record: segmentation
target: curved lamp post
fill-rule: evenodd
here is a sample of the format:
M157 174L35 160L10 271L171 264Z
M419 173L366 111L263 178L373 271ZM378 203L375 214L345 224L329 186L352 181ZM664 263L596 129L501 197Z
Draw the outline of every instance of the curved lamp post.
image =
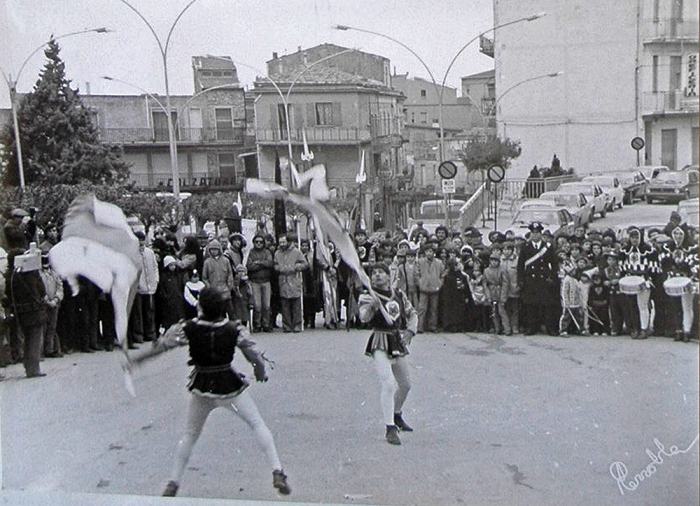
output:
M197 0L192 0L182 9L169 29L165 44L163 44L149 21L133 6L127 0L119 0L137 14L147 26L157 42L162 58L166 100L166 117L168 128L171 168L173 179L173 195L179 201L180 188L179 181L179 169L177 159L177 149L174 126L170 112L170 102L169 83L167 61L167 53L172 34L176 25L184 14Z
M53 37L36 48L28 55L22 64L14 79L11 74L6 74L1 68L0 71L8 87L11 108L12 112L13 126L15 136L16 150L20 183L20 188L24 189L25 183L19 124L17 116L17 106L16 102L17 86L18 81L25 67L31 58L53 40L62 39L68 37L92 32L99 33L108 33L110 30L104 27L89 29L68 33Z
M434 86L438 102L439 125L440 139L439 162L441 163L444 159L444 137L443 114L443 94L445 85L449 72L459 56L475 41L486 34L501 28L518 23L533 21L542 17L546 14L543 12L497 25L482 32L470 40L459 49L452 59L445 72L442 81L439 86L433 73L423 59L412 49L402 42L388 35L382 33L350 26L346 25L334 25L333 28L338 30L345 31L351 30L378 36L389 40L401 46L417 58L429 75Z

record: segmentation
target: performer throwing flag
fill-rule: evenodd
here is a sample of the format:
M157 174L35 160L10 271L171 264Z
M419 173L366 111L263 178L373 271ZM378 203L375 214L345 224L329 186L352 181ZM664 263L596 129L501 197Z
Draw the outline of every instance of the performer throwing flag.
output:
M175 496L194 445L201 433L205 422L210 412L217 407L223 407L239 415L254 431L273 470L273 487L286 496L291 492L277 452L273 437L261 416L253 399L246 391L249 384L232 366L235 348L239 348L249 363L253 364L255 379L260 382L267 382L264 354L257 350L254 342L249 339L249 332L239 321L231 322L226 316L226 301L221 291L215 288L207 287L201 291L197 305L198 313L197 318L171 326L152 348L142 350L132 357L130 366L136 365L178 346L188 345L190 358L188 364L194 366L188 385L191 394L186 428L178 443L171 478L162 495Z
M409 354L408 346L417 329L418 315L404 292L391 289L390 269L385 263L377 263L371 269L371 283L376 297L364 292L358 297L359 317L362 322L370 322L373 330L366 347L365 353L372 357L381 383L381 402L383 419L386 425L386 439L391 444L400 445L399 431L409 432L413 430L402 418L402 408L411 387L408 363L405 357Z

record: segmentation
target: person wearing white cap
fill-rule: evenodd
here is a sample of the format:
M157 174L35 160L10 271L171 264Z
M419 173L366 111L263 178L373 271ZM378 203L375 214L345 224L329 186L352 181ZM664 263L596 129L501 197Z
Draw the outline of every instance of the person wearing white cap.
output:
M160 279L157 292L157 297L159 301L162 312L161 324L165 330L172 325L185 317L184 304L184 286L182 272L178 267L178 262L176 258L170 255L166 255L163 260L164 269L160 275Z

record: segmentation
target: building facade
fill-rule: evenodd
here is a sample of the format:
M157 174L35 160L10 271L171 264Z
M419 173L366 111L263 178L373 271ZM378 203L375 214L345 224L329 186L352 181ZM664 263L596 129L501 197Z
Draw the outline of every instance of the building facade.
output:
M678 168L697 158L697 96L693 97L698 46L698 3L679 0L639 0L624 2L539 0L525 3L514 0L494 0L494 21L496 25L544 10L547 16L530 23L518 23L497 31L494 43L497 134L521 141L522 153L509 170L509 177L526 177L533 165L547 166L555 152L565 169L573 168L580 173L615 171L637 165L637 153L629 144L634 137L644 137L647 146L639 154L639 164L664 164Z
M255 171L242 155L255 150L247 131L248 124L244 90L239 83L235 66L228 57L193 57L194 94L171 96L171 115L175 131L177 158L181 190L192 191L207 189L241 189L245 175ZM131 180L141 188L170 190L173 179L167 118L165 111L166 97L152 94L130 95L81 95L84 104L92 110L103 141L118 144L123 147L125 161L131 164Z
M338 196L358 195L366 225L371 227L373 213L378 210L388 227L405 219L403 207L396 197L406 168L403 147L403 120L401 106L403 95L391 87L389 60L383 57L330 44L325 44L286 55L273 54L273 59L267 62L268 77L256 79L252 92L255 96L255 128L260 178L270 181L274 180L276 156L281 160L283 184L289 181L288 158L301 170L313 164L325 164L328 184ZM361 188L356 181L363 156L366 178ZM304 138L313 156L312 162L303 161Z

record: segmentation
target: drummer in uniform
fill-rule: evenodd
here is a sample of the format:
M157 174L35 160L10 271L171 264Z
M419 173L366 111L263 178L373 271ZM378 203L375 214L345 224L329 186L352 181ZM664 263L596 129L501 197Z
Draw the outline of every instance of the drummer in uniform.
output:
M692 244L691 235L684 226L680 225L672 229L670 242L665 243L659 255L659 259L663 274L665 291L672 321L675 328L675 341L689 342L691 335L691 331L694 315L694 299L695 295L693 286L697 286L698 278L698 255L697 244ZM678 314L682 314L682 321L677 318Z
M652 279L661 272L656 250L650 245L642 241L642 232L637 226L630 226L627 231L630 243L620 249L620 265L622 277L619 282L621 288L625 285L626 277L633 276L640 278L634 295L626 295L625 300L624 321L628 331L633 339L646 339L651 334L650 323L651 316L650 309L650 299L652 283Z
M558 335L558 323L559 311L557 307L559 299L559 290L557 260L555 248L544 241L542 236L543 228L541 222L534 222L529 225L530 236L521 248L518 260L518 276L521 286L521 312L524 331L525 335L532 335L538 332L544 323L549 335Z

